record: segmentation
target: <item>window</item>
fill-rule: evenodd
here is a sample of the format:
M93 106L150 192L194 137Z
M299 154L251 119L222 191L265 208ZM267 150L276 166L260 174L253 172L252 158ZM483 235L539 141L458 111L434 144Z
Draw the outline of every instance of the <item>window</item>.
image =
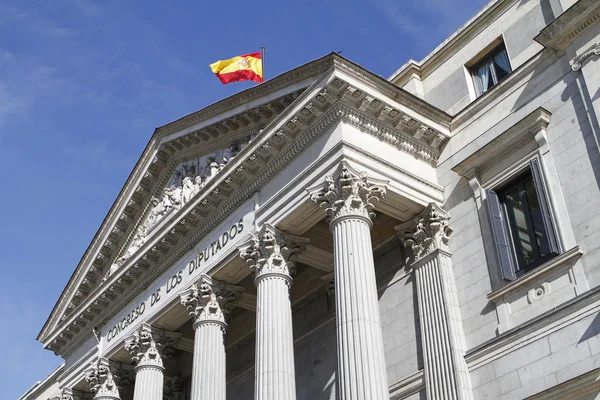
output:
M486 92L501 81L512 72L512 70L508 56L508 53L503 45L496 48L483 59L471 68L471 73L473 77L474 84L477 96L480 96Z
M548 200L546 187L537 157L531 161L528 170L517 177L507 184L495 190L487 190L486 195L496 250L504 279L512 281L559 254L559 246Z

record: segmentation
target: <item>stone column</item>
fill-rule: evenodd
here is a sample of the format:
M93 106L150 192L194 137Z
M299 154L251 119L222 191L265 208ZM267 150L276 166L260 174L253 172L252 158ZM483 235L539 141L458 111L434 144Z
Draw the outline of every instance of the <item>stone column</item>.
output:
M382 198L386 190L383 182L367 179L366 174L353 171L343 161L340 166L341 170L336 178L330 176L326 177L324 186L311 193L311 199L326 208L334 243L334 277L338 355L337 366L337 391L339 400L376 400L389 399L389 394L378 301L378 297L370 232L374 215L372 203Z
M255 400L296 400L292 314L290 298L290 288L295 270L294 260L308 240L280 231L272 226L265 224L258 233L253 236L252 243L240 252L241 256L255 273L255 283L257 287L255 387Z
M226 364L225 341L224 337L227 325L226 321L227 315L237 304L243 288L236 287L219 282L204 274L199 283L193 285L180 295L181 302L188 310L193 319L193 327L195 331L193 364L191 388L191 400L226 400Z
M142 323L141 327L126 339L125 348L130 354L136 365L134 370L135 374L134 400L162 400L163 396L164 374L163 358L169 353L176 341L181 336L174 333L167 332L157 329L146 323Z
M447 246L452 229L447 225L450 215L436 204L431 203L423 212L412 220L397 227L404 246L412 251L410 262L415 275L421 331L427 398L433 400L473 399L468 370L464 356L466 348L450 254Z
M85 372L85 378L94 394L94 400L120 400L119 388L117 384L119 379L118 372L118 365L105 358L101 358L91 363L91 366Z

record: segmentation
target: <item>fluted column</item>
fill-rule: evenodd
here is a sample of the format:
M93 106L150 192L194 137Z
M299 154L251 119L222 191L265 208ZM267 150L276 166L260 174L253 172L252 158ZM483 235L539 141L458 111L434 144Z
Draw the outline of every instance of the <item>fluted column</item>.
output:
M451 400L457 399L468 400L473 398L469 374L464 356L466 348L450 254L447 246L452 229L447 225L451 215L432 202L423 212L412 220L397 227L405 247L412 251L411 267L415 273L424 363L426 390L428 399Z
M119 379L117 364L114 363L105 358L101 358L91 363L91 366L85 372L85 378L94 394L94 400L120 400L119 388L117 384Z
M243 288L229 285L217 281L204 274L199 283L194 285L180 295L181 302L188 310L193 319L193 326L195 335L191 390L191 400L226 400L226 364L225 341L224 337L227 325L226 321L227 315L237 304Z
M353 171L346 163L342 161L338 177L326 176L325 186L311 193L311 199L326 208L334 243L334 279L336 310L336 321L338 354L337 367L337 391L339 400L378 400L389 399L389 394L378 301L378 297L370 232L373 216L373 202L382 198L386 191L384 182L366 178L366 174Z
M169 353L176 341L180 335L173 333L167 332L157 329L146 323L142 323L141 327L126 339L125 348L130 354L136 365L134 370L135 374L134 400L162 400L163 396L164 374L163 358Z
M253 236L252 243L240 252L241 256L255 273L255 283L257 287L255 386L255 400L296 400L292 313L289 293L295 268L294 259L309 240L280 231L266 223L259 232Z

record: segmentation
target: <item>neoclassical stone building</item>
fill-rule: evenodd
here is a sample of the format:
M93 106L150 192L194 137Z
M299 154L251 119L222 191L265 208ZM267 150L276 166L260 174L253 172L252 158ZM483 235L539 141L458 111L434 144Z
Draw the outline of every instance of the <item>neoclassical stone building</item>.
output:
M21 400L122 399L286 400L475 399L595 399L600 392L600 215L600 127L600 2L596 0L494 0L421 62L409 61L387 81L338 55L330 54L157 129L37 338L65 361L57 370L22 396Z

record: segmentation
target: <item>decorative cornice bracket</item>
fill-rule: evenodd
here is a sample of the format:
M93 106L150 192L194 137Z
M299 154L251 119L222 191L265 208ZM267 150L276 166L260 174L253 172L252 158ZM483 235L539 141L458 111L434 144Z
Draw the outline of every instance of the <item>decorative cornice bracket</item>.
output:
M585 61L595 56L600 56L600 41L589 48L581 54L570 60L570 64L573 71L577 71L581 69Z

